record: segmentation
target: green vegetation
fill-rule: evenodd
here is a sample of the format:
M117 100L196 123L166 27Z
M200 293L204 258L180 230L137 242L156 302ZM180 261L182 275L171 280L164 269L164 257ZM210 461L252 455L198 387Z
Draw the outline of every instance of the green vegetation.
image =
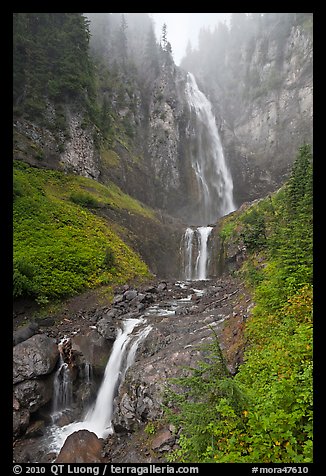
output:
M252 289L255 306L246 325L246 335L247 343L244 362L234 378L227 373L217 342L203 363L187 377L176 382L180 390L174 390L170 399L178 410L170 418L183 429L180 440L180 448L172 454L170 461L193 462L222 462L303 463L312 462L312 249L312 159L310 147L306 144L300 150L294 165L292 175L287 184L275 194L254 204L245 211L234 214L226 220L227 230L221 231L226 243L235 239L247 243L248 260L240 272Z
M149 271L138 255L127 246L112 229L108 221L95 214L99 206L109 205L113 208L127 210L131 213L140 214L150 217L152 212L130 197L122 193L116 186L106 187L90 179L66 174L56 171L42 170L30 167L22 162L15 161L13 190L14 196L14 297L30 296L42 304L76 294L86 289L105 284L113 285L125 282L139 276L149 276Z

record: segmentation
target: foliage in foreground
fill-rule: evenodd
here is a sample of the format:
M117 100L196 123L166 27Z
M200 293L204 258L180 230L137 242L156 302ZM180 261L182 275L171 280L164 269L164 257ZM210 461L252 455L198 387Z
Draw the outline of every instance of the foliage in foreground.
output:
M312 158L309 146L302 146L295 162L290 180L277 194L260 202L235 218L232 226L228 220L224 239L241 232L243 241L247 240L249 256L242 273L253 290L255 307L246 327L247 346L245 360L234 379L222 372L222 365L218 350L212 351L209 359L188 377L178 381L179 390L174 390L172 401L177 410L172 420L182 427L180 446L170 457L170 461L191 462L269 462L299 463L312 461L312 248Z
M29 296L44 304L50 300L62 298L102 284L116 284L123 283L136 277L149 275L148 269L137 254L124 243L107 221L93 213L100 205L109 205L114 208L125 208L135 213L142 213L146 216L150 216L150 211L142 207L140 203L125 195L115 186L111 189L86 178L69 175L55 171L36 169L18 161L14 166L14 268L13 285L14 297Z

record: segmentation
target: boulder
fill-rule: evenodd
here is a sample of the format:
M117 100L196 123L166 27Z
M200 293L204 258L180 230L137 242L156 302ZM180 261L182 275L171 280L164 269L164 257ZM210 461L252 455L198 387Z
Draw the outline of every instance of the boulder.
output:
M147 299L146 294L140 293L139 293L137 297L137 299L139 303L143 303L146 302ZM152 299L152 296L151 297Z
M100 317L106 317L112 319L116 318L117 317L119 313L118 309L114 308L108 310Z
M158 292L161 292L167 289L167 283L163 281L163 282L160 283L157 287Z
M175 441L175 437L173 436L168 428L163 428L165 429L160 430L155 437L152 442L151 448L154 450L162 451L163 450L169 450L171 445L173 445Z
M99 463L103 462L101 455L102 449L102 444L98 438L94 433L87 430L80 430L68 436L55 462L58 463Z
M130 301L137 297L138 292L135 290L127 290L123 295L123 296L126 301Z
M24 341L25 341L34 335L37 331L39 326L36 322L30 322L17 330L13 332L13 344L14 346Z
M147 287L144 290L144 292L149 293L157 293L157 290L155 286L153 285L151 285Z
M52 317L47 317L43 318L40 318L39 322L39 326L42 327L50 327L54 326L55 322L55 319Z
M22 342L15 346L13 350L13 384L26 380L49 374L54 368L59 356L58 348L55 340L43 334L37 334Z
M14 401L19 403L19 409L23 408L27 409L30 413L34 412L51 400L53 392L53 379L51 375L45 379L40 379L26 380L15 385L13 391Z
M115 296L113 300L113 305L118 304L122 302L124 298L123 295L119 294Z

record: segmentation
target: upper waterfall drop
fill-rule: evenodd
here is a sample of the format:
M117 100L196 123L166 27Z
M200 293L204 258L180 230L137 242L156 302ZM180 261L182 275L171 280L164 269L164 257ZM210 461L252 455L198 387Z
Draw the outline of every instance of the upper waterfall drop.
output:
M203 92L200 91L193 75L188 73L185 91L191 113L189 125L189 132L191 143L191 156L192 168L195 174L197 184L196 225L205 225L216 222L218 218L231 212L236 209L233 198L233 182L230 172L227 167L221 142L211 104Z

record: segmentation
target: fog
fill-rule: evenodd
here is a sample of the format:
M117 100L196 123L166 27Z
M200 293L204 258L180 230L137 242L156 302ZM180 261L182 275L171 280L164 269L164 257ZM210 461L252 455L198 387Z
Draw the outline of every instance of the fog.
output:
M155 31L158 42L160 41L162 32L162 27L165 22L167 26L167 40L171 43L173 56L175 62L178 66L181 60L185 54L188 41L190 41L193 48L197 48L198 35L201 28L205 27L213 29L220 22L225 22L228 26L231 13L149 13L155 24Z

